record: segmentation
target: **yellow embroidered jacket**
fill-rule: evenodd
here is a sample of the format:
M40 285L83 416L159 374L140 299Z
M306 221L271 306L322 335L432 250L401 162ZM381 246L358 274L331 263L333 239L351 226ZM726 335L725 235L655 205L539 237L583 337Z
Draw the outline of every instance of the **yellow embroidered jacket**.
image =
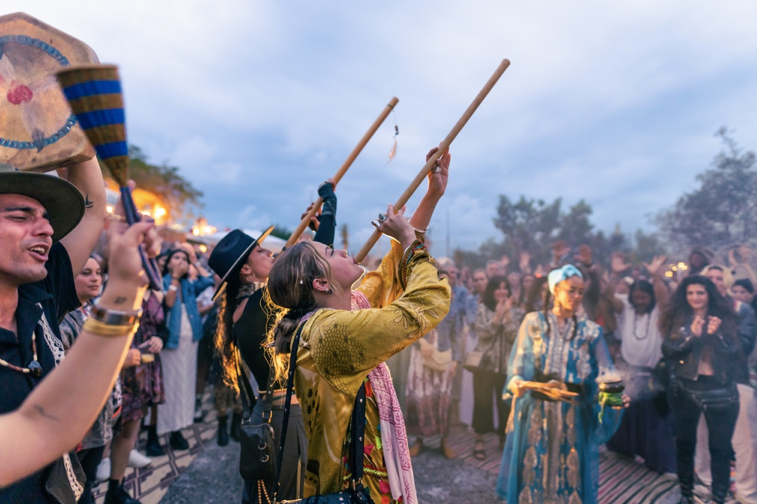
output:
M446 279L440 281L433 261L427 252L416 253L411 260L406 291L402 292L399 286L397 267L403 253L399 244L393 241L391 250L384 258L378 270L367 274L358 290L367 296L372 308L354 311L324 309L317 312L306 322L301 335L295 378L295 390L303 412L305 427L309 441L304 496L321 495L340 491L348 485L345 463L349 441L347 433L356 394L366 377L375 367L423 336L439 323L449 311L450 289ZM380 438L378 411L369 382L366 388L366 428L364 446L364 486L370 490L374 503L391 502Z

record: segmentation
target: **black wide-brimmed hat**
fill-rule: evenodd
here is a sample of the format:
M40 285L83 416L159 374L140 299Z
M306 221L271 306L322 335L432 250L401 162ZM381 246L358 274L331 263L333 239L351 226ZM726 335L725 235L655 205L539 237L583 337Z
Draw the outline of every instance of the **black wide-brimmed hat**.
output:
M230 275L236 273L247 258L254 246L262 243L270 234L273 230L275 226L271 226L255 239L238 229L232 231L225 236L215 247L208 260L208 265L222 279L213 297L214 302L225 288Z
M42 173L22 172L6 164L0 163L0 194L18 194L32 198L40 202L47 212L50 224L53 229L52 241L58 241L75 228L81 220L85 211L85 204L84 199L78 189L71 183L63 179Z

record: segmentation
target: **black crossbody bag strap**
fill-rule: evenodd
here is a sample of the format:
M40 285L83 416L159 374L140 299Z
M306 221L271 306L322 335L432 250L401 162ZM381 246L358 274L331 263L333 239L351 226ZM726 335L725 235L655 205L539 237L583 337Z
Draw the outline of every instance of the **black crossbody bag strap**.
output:
M353 489L362 488L363 462L363 442L365 426L365 385L362 384L357 394L351 420L351 428L350 465L352 472ZM288 427L292 393L294 384L294 377L296 366L296 357L299 345L300 335L304 326L303 322L296 331L291 347L285 404L280 445L276 471L273 502L278 503L279 482L283 460L283 456Z
M247 419L252 418L253 410L257 400L247 375L242 364L242 360L241 355L238 349L236 334L234 334L235 344L237 348L236 364L238 376L238 383L241 382L240 391L242 392L241 397L244 413ZM275 374L273 370L269 370L268 382L265 395L262 399L264 402L263 420L270 422L273 399L273 392L272 388L274 382Z
M359 490L362 486L364 451L364 434L366 421L365 416L365 383L363 383L357 393L351 420L350 467L352 471L352 482L353 490Z
M285 401L284 413L279 451L273 491L274 496L273 501L274 503L278 502L279 483L283 459L284 448L287 435L291 403L291 397L293 392L294 378L296 363L296 356L299 344L300 334L305 324L301 324L298 328L293 339L290 353L289 368Z

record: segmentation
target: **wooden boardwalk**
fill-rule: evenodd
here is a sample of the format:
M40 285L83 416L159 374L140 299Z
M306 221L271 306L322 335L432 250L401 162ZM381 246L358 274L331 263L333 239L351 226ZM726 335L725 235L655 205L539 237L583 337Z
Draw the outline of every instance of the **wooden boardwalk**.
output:
M600 483L598 499L599 504L677 504L680 497L677 479L674 475L662 475L646 467L643 463L627 457L607 451L600 454ZM485 435L485 444L487 457L484 461L476 459L473 455L475 435L462 427L453 430L450 436L450 445L465 462L493 474L498 474L503 450L499 450L499 438L494 434ZM702 495L697 495L697 501L702 504L711 502ZM730 499L729 503L738 504L736 500Z
M609 452L601 453L599 504L678 504L678 485L674 475L662 475L650 470L638 461ZM170 449L165 435L161 440L166 449L165 456L153 458L152 465L142 469L128 469L124 483L129 493L145 504L159 504L171 485L189 466L201 451L204 443L215 442L216 424L215 412L209 394L206 394L205 408L208 412L203 423L197 423L182 432L190 445L190 450L175 452ZM450 436L451 446L465 463L492 474L498 474L502 454L497 436L491 433L485 437L487 459L477 460L472 453L475 436L464 427L454 428ZM95 491L98 504L102 504L108 483L102 483ZM710 502L700 495L697 502L704 504ZM146 440L143 432L139 438L142 447ZM729 500L729 504L737 504L736 500Z

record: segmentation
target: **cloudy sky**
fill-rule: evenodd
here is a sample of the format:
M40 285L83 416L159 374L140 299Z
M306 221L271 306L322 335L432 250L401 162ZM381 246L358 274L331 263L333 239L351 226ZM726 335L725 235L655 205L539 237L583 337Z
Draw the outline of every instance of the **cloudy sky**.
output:
M124 82L129 138L155 161L174 164L205 193L205 215L216 227L263 227L273 222L293 228L322 180L333 174L393 95L401 101L338 187L340 224L349 224L353 250L371 233L370 220L398 197L423 164L425 153L445 136L503 58L513 63L452 146L452 171L448 190L431 225L437 254L444 253L448 213L452 247L473 248L499 232L491 225L499 194L550 199L561 196L568 205L585 198L594 208L593 220L600 229L611 230L618 222L627 233L639 227L650 229L649 216L672 204L681 193L694 187L694 175L708 166L721 147L713 132L727 125L744 148L757 149L757 5L754 1L636 0L632 2L512 0L408 2L201 0L1 0L2 12L24 11L88 43L104 62L120 64ZM387 165L395 119L400 131L396 159Z

